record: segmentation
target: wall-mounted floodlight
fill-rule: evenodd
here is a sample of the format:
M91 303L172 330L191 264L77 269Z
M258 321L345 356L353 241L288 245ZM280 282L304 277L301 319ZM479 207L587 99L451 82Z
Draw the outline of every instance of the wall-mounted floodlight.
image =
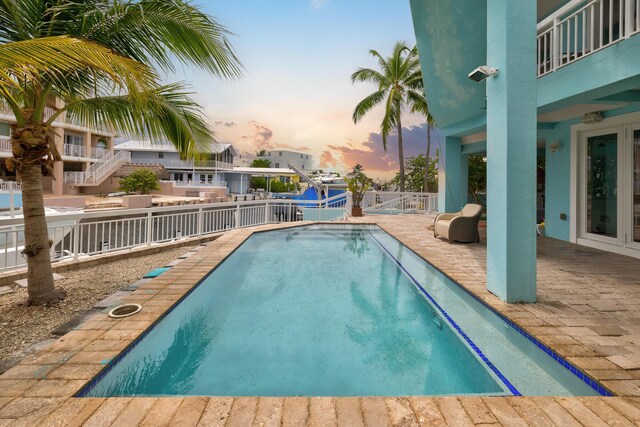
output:
M481 66L473 70L468 76L469 79L474 81L478 83L483 81L489 77L496 77L499 72L497 68L490 68L486 66Z

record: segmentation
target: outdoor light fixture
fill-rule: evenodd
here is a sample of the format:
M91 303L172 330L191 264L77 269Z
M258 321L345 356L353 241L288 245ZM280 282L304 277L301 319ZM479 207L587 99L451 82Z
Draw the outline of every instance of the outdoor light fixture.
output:
M562 142L558 141L554 141L549 147L550 152L553 153L557 152L558 150L562 148Z
M589 113L584 115L582 118L582 123L587 124L592 124L601 122L604 118L601 112L592 112L594 113Z
M473 81L479 83L483 81L489 77L496 77L499 72L497 68L490 68L485 65L479 67L475 69L470 73L469 72L468 78Z

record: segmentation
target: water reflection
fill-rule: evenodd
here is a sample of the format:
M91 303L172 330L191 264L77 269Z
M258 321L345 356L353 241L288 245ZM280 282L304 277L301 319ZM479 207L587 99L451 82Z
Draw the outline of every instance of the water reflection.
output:
M370 321L368 325L359 327L347 326L348 336L364 348L374 348L367 362L385 362L381 365L387 370L395 374L404 373L419 368L423 370L429 359L432 349L431 340L418 340L416 333L411 327L416 321L423 325L429 325L428 310L407 310L406 301L401 301L399 287L408 285L402 278L402 272L397 268L389 268L388 259L385 255L381 254L379 265L379 277L376 296L368 296L363 290L361 285L353 281L350 285L350 293L353 304L359 309L360 313ZM395 271L394 277L389 277L389 271Z

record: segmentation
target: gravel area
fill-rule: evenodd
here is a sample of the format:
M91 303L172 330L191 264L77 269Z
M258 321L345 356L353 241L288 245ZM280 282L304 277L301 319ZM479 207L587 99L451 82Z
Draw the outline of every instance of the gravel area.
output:
M53 338L51 332L61 325L89 310L92 306L106 297L140 279L150 270L163 266L189 251L192 247L184 246L154 254L115 261L101 265L62 273L64 279L56 281L56 287L62 287L67 293L66 299L54 307L28 307L23 304L27 298L27 289L20 289L10 294L0 296L0 373L11 364L11 359L28 353L33 344L46 339Z

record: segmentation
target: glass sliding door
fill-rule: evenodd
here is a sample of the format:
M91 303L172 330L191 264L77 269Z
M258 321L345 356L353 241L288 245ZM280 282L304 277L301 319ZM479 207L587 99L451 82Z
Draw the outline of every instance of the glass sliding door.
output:
M617 239L619 235L618 213L619 209L618 191L619 151L619 132L605 134L586 137L586 171L585 175L586 183L583 195L586 206L586 215L585 219L586 233L593 236Z

